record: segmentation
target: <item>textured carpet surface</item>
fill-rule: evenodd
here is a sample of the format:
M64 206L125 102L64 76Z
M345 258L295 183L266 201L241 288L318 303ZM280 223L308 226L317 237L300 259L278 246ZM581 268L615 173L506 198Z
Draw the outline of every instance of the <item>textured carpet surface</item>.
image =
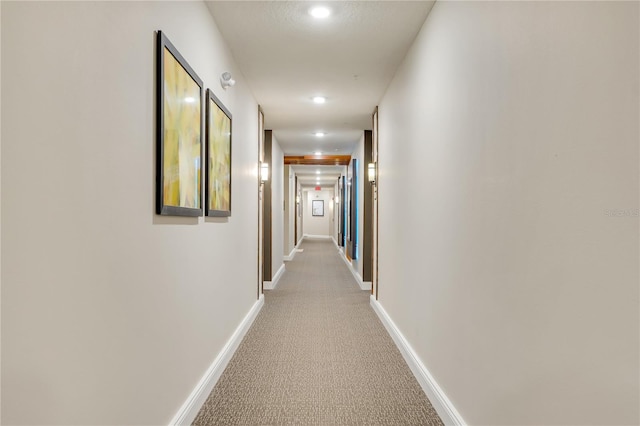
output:
M322 240L306 240L292 262L286 262L286 269L276 289L265 293L265 304L196 418L194 425L438 425L442 423L393 342L369 304L369 292L360 290L351 273L342 260L333 242Z

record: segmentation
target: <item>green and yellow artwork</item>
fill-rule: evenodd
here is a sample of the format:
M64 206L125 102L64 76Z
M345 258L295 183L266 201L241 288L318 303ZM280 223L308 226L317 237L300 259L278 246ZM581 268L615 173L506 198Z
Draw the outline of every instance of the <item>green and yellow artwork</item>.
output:
M230 215L231 207L231 117L213 100L211 94L208 98L209 106L208 104L207 175L207 214L211 216L226 216Z
M163 204L169 206L191 208L201 208L201 92L199 86L173 55L166 46L163 52L164 71L163 88L163 115L164 127L163 156Z

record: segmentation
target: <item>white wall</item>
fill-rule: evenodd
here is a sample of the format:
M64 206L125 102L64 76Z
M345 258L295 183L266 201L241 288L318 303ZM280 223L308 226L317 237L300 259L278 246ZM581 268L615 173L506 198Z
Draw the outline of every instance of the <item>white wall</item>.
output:
M295 223L296 205L295 194L296 190L295 185L295 174L290 166L286 165L284 168L284 185L285 205L283 220L284 243L283 248L283 252L284 256L289 256L294 249L296 244L295 239Z
M357 198L358 210L357 237L358 255L358 259L352 259L352 265L361 278L363 277L363 249L364 227L364 184L367 178L365 174L364 151L364 131L353 153L347 172L348 174L347 181L352 178L353 164L354 159L358 159L357 184L357 190L358 194Z
M303 218L304 207L303 194L301 185L298 183L296 191L296 196L300 195L300 202L297 207L296 213L297 217L297 233L298 241L296 241L296 245L301 241L304 234L303 230L304 216Z
M638 222L639 8L638 2L437 2L380 104L380 227L380 302L468 424L638 424L639 230Z
M303 209L304 221L304 226L303 231L304 235L317 236L324 236L331 237L333 206L331 200L333 196L333 190L325 190L317 191L313 189L304 189L304 202L305 204ZM312 200L324 200L324 216L312 216Z
M257 105L203 2L2 2L2 252L2 424L168 424L256 300ZM232 217L223 220L155 216L155 139L154 50L156 30L162 30L233 114ZM218 77L226 69L232 72L238 84L226 92L220 88Z
M272 261L272 279L284 263L284 254L283 256L284 245L284 154L276 139L275 134L273 134L272 141L272 183L271 187L272 193L272 251L271 255Z

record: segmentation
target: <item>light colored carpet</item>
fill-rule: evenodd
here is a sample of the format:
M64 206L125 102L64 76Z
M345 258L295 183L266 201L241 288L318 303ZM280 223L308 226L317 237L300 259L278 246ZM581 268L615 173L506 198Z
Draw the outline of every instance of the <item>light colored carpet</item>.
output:
M303 252L298 252L293 261L286 263L286 271L276 289L265 293L265 304L218 382L194 421L194 425L438 425L442 423L391 339L369 304L369 292L360 290L332 241L308 240L302 244Z

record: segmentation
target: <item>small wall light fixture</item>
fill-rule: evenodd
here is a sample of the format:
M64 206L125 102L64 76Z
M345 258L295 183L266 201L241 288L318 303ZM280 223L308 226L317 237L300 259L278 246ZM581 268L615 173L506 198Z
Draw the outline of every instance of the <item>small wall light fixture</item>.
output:
M268 163L261 163L260 170L261 181L264 182L266 182L269 178L269 167Z
M376 177L377 172L376 168L376 164L375 162L373 163L369 163L368 166L368 180L370 183L375 185L377 176Z
M339 196L335 196L335 203L338 204L339 204L340 200L340 197Z
M300 202L300 197L298 194L296 197L296 204L299 204Z
M220 77L220 81L222 88L226 90L227 88L232 86L235 85L236 81L232 78L232 76L230 72L223 72Z

